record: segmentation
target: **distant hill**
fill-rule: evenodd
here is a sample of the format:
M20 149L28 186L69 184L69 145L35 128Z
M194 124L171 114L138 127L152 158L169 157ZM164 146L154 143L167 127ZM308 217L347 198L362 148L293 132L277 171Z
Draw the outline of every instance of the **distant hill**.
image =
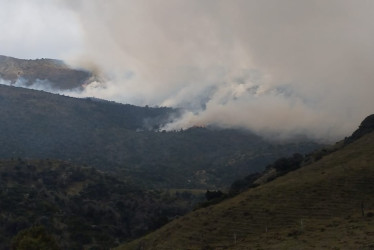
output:
M11 84L15 84L18 81L22 81L22 85L29 86L36 83L45 85L45 88L50 89L63 90L80 88L85 84L89 83L92 75L89 71L74 69L66 65L63 61L51 59L41 59L31 60L19 59L0 55L0 79L9 80Z
M23 230L31 229L35 226L43 226L47 231L49 235L53 237L61 249L108 249L119 243L138 236L158 227L167 221L167 217L171 217L185 213L187 208L181 206L169 197L157 192L146 192L138 189L109 175L99 172L93 168L81 167L65 162L46 160L28 161L20 159L0 161L0 249L9 249L12 239Z
M364 119L357 130L349 137L345 138L344 143L347 144L353 142L363 136L374 131L374 114L372 114Z
M175 220L154 232L129 244L124 245L118 249L374 249L374 199L373 195L374 185L374 131L369 132L366 129L372 116L362 123L359 130L365 129L365 133L346 144L338 142L339 148L316 161L269 182L250 189L230 199L225 200L218 204L197 210Z
M138 107L93 99L79 99L32 90L6 86L0 87L0 139L3 143L0 149L0 158L18 157L39 159L46 158L65 160L96 167L108 171L114 172L123 178L145 187L180 188L220 188L228 185L237 178L262 169L271 162L280 157L289 155L295 152L305 153L320 146L307 140L282 144L271 143L247 131L228 129L224 130L218 129L197 127L182 131L166 132L159 131L160 127L178 115L178 110L167 108Z

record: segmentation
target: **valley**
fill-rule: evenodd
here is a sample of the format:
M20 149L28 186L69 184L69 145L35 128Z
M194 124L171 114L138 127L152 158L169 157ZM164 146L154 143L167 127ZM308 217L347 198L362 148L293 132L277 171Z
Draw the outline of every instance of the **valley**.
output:
M336 249L330 247L369 249L374 246L370 236L373 234L374 202L372 198L373 182L373 115L366 118L352 135L333 145L323 145L304 137L286 141L270 141L244 128L223 128L217 125L198 125L185 129L166 131L164 126L180 118L185 110L171 107L142 107L94 98L77 98L13 86L0 85L0 140L2 144L0 151L0 249L28 249L31 243L46 249L131 249L199 249ZM42 78L55 89L79 89L92 73L68 69L58 61L47 59L29 61L0 57L0 77L13 83L21 77L30 83ZM21 76L8 73L23 69ZM52 77L61 73L61 82ZM50 67L56 67L56 72L50 71Z
M117 249L185 249L185 245L190 249L372 249L374 245L373 237L374 227L374 200L372 194L374 187L374 170L373 166L374 158L374 127L372 122L373 116L369 116L352 137L347 138L349 143L340 142L338 147L318 160L267 183L249 189L232 198L227 199L215 205L199 209L173 221L160 229L131 243L124 245ZM371 126L371 132L367 131ZM357 133L362 136L356 137Z
M0 140L6 142L0 149L0 158L18 157L32 159L52 159L65 160L94 167L120 176L124 179L146 188L183 188L216 189L226 187L237 178L252 172L261 171L265 165L280 157L290 155L296 152L305 153L317 148L319 144L307 140L284 143L271 143L246 130L195 127L180 131L161 131L162 126L178 117L178 110L164 107L140 107L93 99L80 99L39 91L7 86L0 86L0 115L2 119L0 126Z

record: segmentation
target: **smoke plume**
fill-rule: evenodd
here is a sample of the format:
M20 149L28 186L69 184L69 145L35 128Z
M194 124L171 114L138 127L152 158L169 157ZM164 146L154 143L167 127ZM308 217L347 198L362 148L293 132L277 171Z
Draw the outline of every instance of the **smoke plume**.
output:
M141 105L156 105L186 108L185 116L169 125L165 129L185 128L194 125L213 124L225 127L243 127L272 137L287 138L303 134L316 139L335 140L352 132L366 115L373 113L374 73L374 14L374 1L360 0L318 0L302 1L296 0L270 1L250 0L130 0L126 1L118 0L105 1L101 0L64 0L65 5L76 13L83 31L85 51L78 57L68 58L70 63L83 67L95 66L101 70L103 79L107 79L105 86L87 87L85 95Z

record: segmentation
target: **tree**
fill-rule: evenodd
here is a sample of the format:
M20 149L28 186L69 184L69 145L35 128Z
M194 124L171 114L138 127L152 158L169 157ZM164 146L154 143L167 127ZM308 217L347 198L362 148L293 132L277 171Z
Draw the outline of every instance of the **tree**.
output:
M221 190L215 191L211 191L207 190L206 194L205 192L205 196L207 200L208 201L209 201L213 199L220 198L224 196L223 192L219 191Z
M48 234L43 226L36 226L20 231L12 240L11 249L16 250L59 250L58 244L52 236Z

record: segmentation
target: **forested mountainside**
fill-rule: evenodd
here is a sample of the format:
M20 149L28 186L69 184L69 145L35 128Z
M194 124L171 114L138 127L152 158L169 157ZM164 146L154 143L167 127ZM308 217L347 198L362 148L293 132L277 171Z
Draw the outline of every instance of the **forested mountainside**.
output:
M191 194L184 200L181 195L178 200L167 193L140 190L118 179L89 167L81 167L65 162L50 160L32 160L15 159L0 161L0 249L9 249L11 245L30 244L27 249L36 249L33 244L45 244L49 242L42 234L46 234L59 249L108 249L122 242L139 236L157 228L175 216L183 214L190 209L188 202L192 199ZM36 243L26 237L29 232L34 230L34 236L29 235ZM39 228L44 228L44 232Z
M114 172L123 178L145 187L180 188L218 188L229 185L232 181L252 172L261 170L269 163L280 157L289 155L295 152L305 153L320 146L307 140L280 144L271 143L247 131L232 129L204 128L197 127L186 130L169 132L159 131L162 126L177 116L179 111L171 108L157 108L132 106L94 99L79 99L39 91L0 85L0 140L4 142L0 150L0 158L22 158L43 159L47 158L64 160L89 165L107 171Z
M89 83L93 73L83 70L73 69L65 64L63 61L51 59L41 59L31 60L19 59L0 55L0 79L6 80L13 84L18 80L22 82L24 86L29 86L38 82L40 84L44 84L45 88L60 90L75 89L79 89L85 84Z
M211 206L199 209L175 220L152 233L128 244L123 245L118 249L370 249L374 248L374 200L373 196L374 184L374 127L372 123L373 116L369 116L352 136L336 144L328 150L314 154L314 161L269 181L250 188L242 193ZM274 162L273 167L278 165Z

